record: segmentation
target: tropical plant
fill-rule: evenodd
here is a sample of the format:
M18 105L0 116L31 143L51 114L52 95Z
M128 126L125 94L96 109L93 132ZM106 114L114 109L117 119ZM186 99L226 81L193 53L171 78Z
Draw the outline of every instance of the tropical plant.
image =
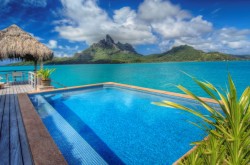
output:
M229 90L228 88L227 91L220 91L212 84L208 82L200 81L195 78L192 78L198 86L202 88L219 106L221 110L216 110L213 106L197 96L183 86L179 85L177 87L197 101L211 114L207 116L198 111L176 103L168 101L154 103L161 106L170 106L190 113L198 117L204 121L209 126L205 128L208 133L208 137L204 140L197 142L193 142L198 146L194 151L179 162L179 164L204 164L215 165L219 164L242 165L250 165L250 86L247 87L239 98L238 97L236 88L234 83L230 75L228 77Z
M41 77L43 81L44 80L49 80L51 75L55 70L56 69L41 69L37 71L37 75Z

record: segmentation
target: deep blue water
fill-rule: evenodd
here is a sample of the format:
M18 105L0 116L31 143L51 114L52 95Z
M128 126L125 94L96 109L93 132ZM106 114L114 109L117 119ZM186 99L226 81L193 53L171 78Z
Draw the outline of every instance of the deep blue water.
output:
M227 76L229 71L234 80L239 92L242 92L246 87L250 85L250 61L246 61L244 62L184 62L162 63L134 64L98 64L76 65L63 65L45 66L51 68L56 68L56 72L52 76L53 79L67 86L72 86L81 85L104 82L116 82L151 88L171 91L176 92L181 92L173 85L177 85L181 84L200 96L205 96L201 89L196 86L190 77L186 76L183 72L185 72L202 80L206 80L214 84L218 87L225 88L227 83ZM33 69L33 66L24 66L20 67L0 67L0 70L23 69Z
M171 164L185 153L192 148L191 142L203 139L206 135L203 131L186 121L200 122L192 115L177 109L157 106L151 103L155 101L169 100L174 101L199 110L204 114L207 114L205 110L190 100L158 96L125 89L110 87L104 88L98 88L90 90L84 90L63 92L39 95L32 95L31 99L44 123L69 164L95 164L94 160L99 164L105 164L101 161L111 164L146 165L158 164L160 165ZM86 146L85 141L94 149L94 152ZM85 154L91 154L86 157Z

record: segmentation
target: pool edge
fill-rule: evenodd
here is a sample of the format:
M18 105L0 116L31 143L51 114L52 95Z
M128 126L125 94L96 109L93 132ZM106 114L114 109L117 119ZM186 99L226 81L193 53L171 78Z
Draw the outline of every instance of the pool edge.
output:
M28 92L28 94L34 94L43 93L52 92L68 90L73 89L79 89L89 87L101 87L107 85L111 85L125 87L139 90L144 91L161 94L173 96L189 99L195 100L192 97L186 94L184 94L173 92L162 90L155 89L142 87L131 85L119 83L113 82L102 82L104 83L89 84L87 85L75 86L64 88L53 89L49 90L41 91L36 91ZM198 97L202 100L206 102L214 103L218 104L217 103L215 100L208 98L202 97Z
M45 164L50 165L48 164L54 165L58 164L63 165L67 165L67 163L62 154L53 140L48 131L41 120L36 111L27 94L25 93L20 93L22 94L18 94L18 100L22 117L23 122L27 137L31 153L34 163L35 164Z
M173 92L162 90L155 89L142 87L131 85L124 84L112 82L106 82L102 84L106 85L105 84L109 85L113 85L125 87L139 90L146 91L154 93L163 94L173 96L189 99L195 100L190 96L185 94L184 94ZM203 97L198 97L204 101L214 103L218 103L212 99Z

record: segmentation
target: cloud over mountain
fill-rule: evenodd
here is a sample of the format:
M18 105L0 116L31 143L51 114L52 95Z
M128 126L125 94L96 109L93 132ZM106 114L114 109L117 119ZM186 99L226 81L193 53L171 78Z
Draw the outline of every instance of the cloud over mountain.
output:
M98 6L98 0L61 0L62 6L63 4L64 17L63 21L58 21L55 30L64 38L74 41L84 41L89 45L100 40L106 34L112 34L113 38L122 42L127 42L135 45L150 44L159 44L163 51L177 45L187 44L206 51L212 50L214 51L224 49L224 53L233 49L239 49L243 46L249 46L249 41L246 40L250 33L245 30L239 30L232 28L215 29L212 23L206 20L200 15L194 16L188 11L183 9L179 6L174 4L169 1L161 0L145 0L139 5L137 11L126 6L114 11L111 17L105 10ZM225 37L228 35L232 35L235 37Z
M75 41L85 41L90 44L99 40L106 34L112 34L115 40L118 40L124 42L129 42L133 44L142 44L155 43L159 42L158 35L166 39L168 39L185 36L196 36L205 32L209 32L212 28L212 24L202 19L202 16L192 17L188 11L182 10L179 6L175 5L168 1L156 0L146 0L140 4L138 11L134 10L129 7L125 7L115 10L112 17L109 16L106 11L100 8L95 0L77 0L73 1L67 0L61 0L64 8L65 16L66 21L56 26L56 31L58 31L62 37Z

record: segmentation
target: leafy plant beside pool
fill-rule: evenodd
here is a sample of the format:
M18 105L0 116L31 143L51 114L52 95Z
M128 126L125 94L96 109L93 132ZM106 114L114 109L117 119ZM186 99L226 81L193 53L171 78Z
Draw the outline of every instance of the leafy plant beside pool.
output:
M50 86L51 82L50 75L51 77L51 74L57 69L39 69L41 70L37 71L37 74L40 78L41 76L41 82L43 86Z
M229 87L227 91L220 92L214 85L208 82L200 81L194 78L193 79L199 87L211 97L215 102L219 104L221 111L216 110L214 107L205 102L183 86L179 85L177 87L197 101L208 111L210 112L211 116L206 116L199 112L194 109L189 108L173 102L167 101L160 102L154 103L161 106L169 106L186 111L200 118L209 125L200 129L206 129L209 135L203 141L193 142L198 146L193 151L178 162L178 164L204 164L215 165L219 164L242 165L249 165L250 163L250 93L250 87L248 86L244 91L240 97L238 97L236 88L232 79L230 75L228 77L228 83Z

